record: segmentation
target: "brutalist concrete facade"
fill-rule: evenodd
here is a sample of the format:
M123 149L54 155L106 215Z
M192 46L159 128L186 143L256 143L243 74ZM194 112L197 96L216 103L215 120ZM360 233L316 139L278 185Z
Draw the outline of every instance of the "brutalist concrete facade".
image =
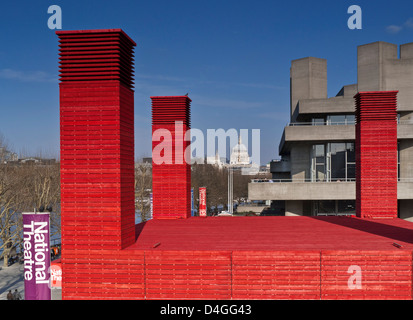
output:
M413 221L413 42L399 46L384 42L375 42L358 47L358 83L344 86L335 97L327 98L327 60L318 58L309 57L292 61L290 82L291 88L291 123L285 129L279 145L280 161L275 161L270 165L273 178L270 182L253 182L249 184L249 200L272 200L275 213L289 216L294 215L314 216L321 215L350 215L355 214L356 187L355 178L355 103L354 96L360 91L399 91L397 108L398 116L397 138L398 142L398 217Z

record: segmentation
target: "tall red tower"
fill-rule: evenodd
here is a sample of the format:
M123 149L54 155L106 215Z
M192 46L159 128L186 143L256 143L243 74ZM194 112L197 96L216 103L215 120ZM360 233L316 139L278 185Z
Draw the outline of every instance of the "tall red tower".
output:
M397 162L398 158L397 153L397 95L398 91L385 91L381 92L360 92L355 96L356 102L356 117L357 121L356 128L356 208L357 216L363 218L397 218L397 189L398 173Z
M186 96L166 96L164 97L151 97L152 101L152 155L153 161L152 172L153 180L152 184L153 200L153 219L166 219L189 218L191 215L191 176L190 155L189 149L190 143L190 106L191 100Z

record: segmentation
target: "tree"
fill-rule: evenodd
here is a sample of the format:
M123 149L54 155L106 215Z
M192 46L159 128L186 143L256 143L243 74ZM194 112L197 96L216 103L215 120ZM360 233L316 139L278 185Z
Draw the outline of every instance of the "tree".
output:
M1 243L0 247L3 251L2 256L4 259L4 266L7 267L10 256L20 242L22 229L21 219L21 215L18 209L22 197L21 192L24 181L21 176L18 175L16 168L8 166L4 164L0 164L0 235Z
M60 206L60 163L52 163L50 164L27 164L19 167L20 173L25 179L24 192L25 196L24 201L22 201L19 209L22 211L32 211L35 209L38 211L50 211L50 222L53 232L51 236L61 233L61 228L60 219L61 215Z
M194 191L194 198L195 206L198 207L199 205L199 187L206 187L207 191L207 206L210 210L211 206L216 208L220 205L225 205L227 202L227 188L228 184L227 179L227 170L219 168L210 164L198 164L196 163L191 166L191 184Z
M140 163L135 163L135 206L139 213L142 222L147 221L150 217L150 210L151 208L150 199L149 199L152 187L152 169L151 164L147 163Z

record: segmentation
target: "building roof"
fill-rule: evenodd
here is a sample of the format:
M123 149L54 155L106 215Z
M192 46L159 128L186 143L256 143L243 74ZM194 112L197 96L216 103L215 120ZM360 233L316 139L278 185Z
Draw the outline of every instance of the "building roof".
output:
M268 217L192 217L188 219L168 220L153 220L136 225L136 243L127 249L136 250L257 250L261 251L272 250L288 251L295 250L354 250L358 251L379 250L413 250L413 223L400 219L378 220L364 220L356 218L342 217ZM400 244L402 248L397 248L394 244Z

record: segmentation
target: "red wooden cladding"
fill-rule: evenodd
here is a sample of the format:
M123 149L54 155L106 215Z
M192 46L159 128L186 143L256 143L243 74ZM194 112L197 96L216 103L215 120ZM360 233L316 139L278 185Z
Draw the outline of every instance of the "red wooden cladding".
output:
M397 119L397 91L386 91L382 92L360 92L355 96L356 102L356 117L357 121L356 128L356 209L358 217L367 218L397 218L397 212Z
M152 169L153 219L166 219L189 218L191 215L191 175L189 150L190 142L185 139L185 134L190 128L190 104L191 100L186 96L176 96L168 97L151 97L152 101L152 156L153 162Z
M66 258L63 264L63 299L92 299L183 300L230 300L380 300L412 300L412 251L353 251L327 250L273 251L191 251L179 250L175 251L151 250L125 250L119 251L107 249L95 251L80 251L75 248L68 247L65 252ZM355 288L351 286L352 266L360 267L360 288Z
M222 300L231 298L231 252L209 251L149 251L145 253L145 277L146 299L217 299Z
M356 219L288 217L176 219L190 217L190 166L184 162L178 164L189 144L175 126L175 121L181 121L183 132L190 128L190 100L187 96L171 97L153 97L153 130L161 128L171 131L172 164L153 164L154 219L143 225L134 226L134 194L133 79L133 48L135 44L122 30L68 31L58 32L60 40L61 85L60 83L62 252L62 299L340 299L412 299L412 261L411 228L397 219L381 223ZM359 206L363 207L367 216L386 217L393 214L394 185L390 178L394 171L394 160L392 152L394 144L393 110L387 110L387 104L394 104L393 96L383 96L378 101L375 94L359 96L359 149L366 156L361 159L358 173L364 172L357 182L364 192L357 195ZM350 265L360 266L362 273L362 287L356 291L348 286ZM373 136L380 141L382 167L375 165L372 154L376 147ZM380 190L381 206L372 211L374 190ZM376 185L373 177L384 176L381 187ZM162 141L153 141L154 148Z
M320 299L320 251L233 251L232 256L232 299L286 300L301 299L299 300Z
M82 81L105 80L118 80L129 88L133 88L133 49L136 43L132 40L120 29L112 29L110 30L61 31L56 32L59 37L60 73L60 80L63 82Z
M335 251L323 251L321 257L321 299L328 300L334 300L338 299L343 300L365 299L374 300L412 300L412 251ZM360 268L360 279L359 288L356 288L356 283L351 279L349 288L349 279L351 275L357 275L350 266L355 266Z
M133 48L136 44L120 29L107 30L77 31L58 31L60 46L60 116L61 138L61 196L63 295L63 299L138 299L144 297L143 264L143 253L123 253L120 249L127 247L135 242L134 163L134 107L133 76ZM108 260L108 268L103 267Z

